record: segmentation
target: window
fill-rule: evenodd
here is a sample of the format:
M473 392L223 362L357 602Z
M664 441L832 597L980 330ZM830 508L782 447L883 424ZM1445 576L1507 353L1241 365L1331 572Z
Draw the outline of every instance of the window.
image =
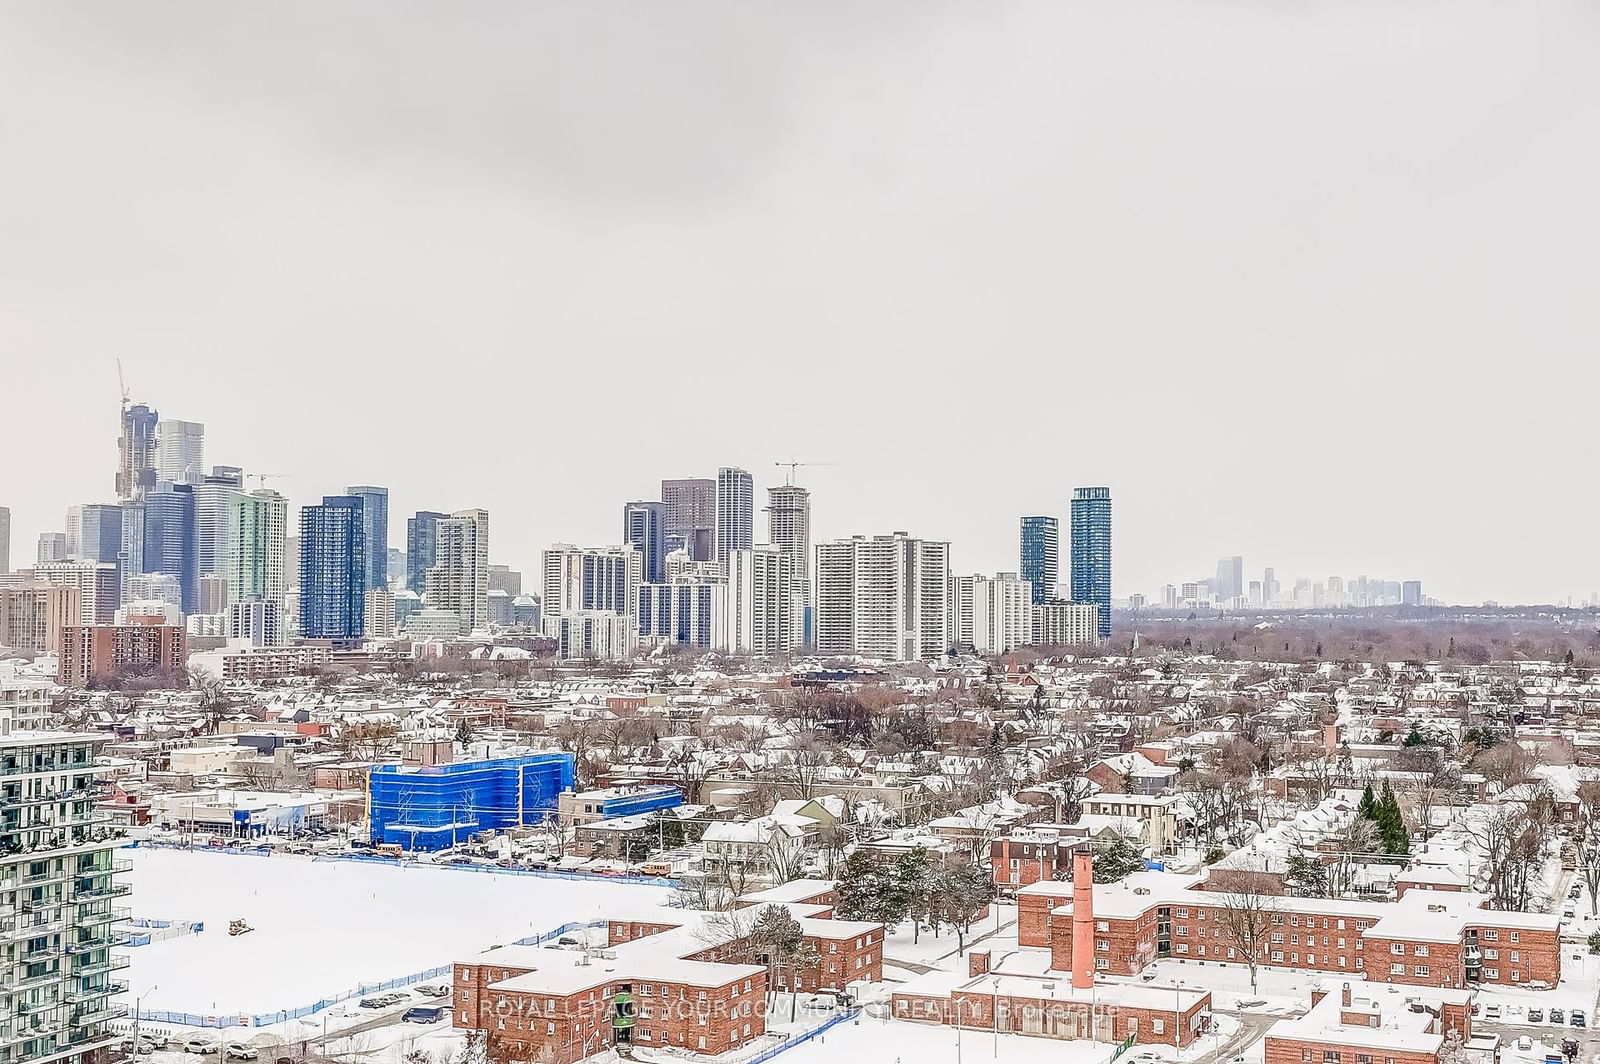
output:
M1520 951L1515 951L1510 951L1510 956L1509 958L1511 962L1516 963L1520 962Z
M1413 969L1413 974L1417 977L1428 977L1430 973L1429 967L1426 965L1416 965Z
M1176 935L1179 937L1187 937L1189 932L1189 927L1180 925L1176 929Z
M1188 909L1184 908L1180 908L1175 911L1175 916L1179 919L1188 919L1190 914Z
M1340 918L1337 922L1337 930L1345 930L1345 920Z
M1347 968L1347 960L1344 956L1340 956L1337 961L1338 967L1343 968Z
M1275 950L1271 955L1272 962L1280 965L1283 961L1283 953Z
M1109 925L1108 921L1101 920L1096 922L1095 930L1099 932L1109 932Z
M555 1032L555 1024L552 1022L548 1022L546 1030L547 1035L553 1035Z
M1300 918L1298 914L1291 914L1289 920L1290 926L1296 927L1300 926Z
M1105 958L1096 958L1095 965L1096 969L1101 970L1105 970L1109 969L1109 961Z
M1417 944L1414 949L1414 956L1423 957L1429 956L1429 947L1424 944Z
M1483 950L1483 957L1488 960L1499 960L1499 951L1495 948L1487 948Z
M1511 970L1511 982L1516 983L1521 981L1521 974L1519 970Z
M1270 937L1271 942L1275 944L1281 944L1283 941L1283 934L1281 933L1273 932Z
M1325 1050L1323 1056L1323 1061L1327 1064L1340 1064L1341 1058L1339 1051L1333 1050Z
M1493 941L1498 940L1499 935L1498 930L1489 929L1482 931L1480 937L1486 940Z
M1180 943L1175 946L1175 952L1178 954L1186 954L1190 951L1187 943Z
M646 983L641 984L640 991L642 997L649 997L653 996L653 984Z
M1109 950L1109 945L1108 940L1096 940L1096 950L1104 952Z
M1510 941L1517 944L1520 940L1520 932L1514 930L1510 932Z
M1204 945L1200 945L1197 950L1197 955L1204 958L1207 954L1207 947Z
M1406 969L1404 963L1394 963L1396 964L1391 964L1390 973L1392 975L1404 975Z
M1292 934L1290 937L1290 943L1293 945L1300 945L1300 936L1297 934Z
M640 1037L642 1041L653 1041L653 1031L649 1028L644 1028L640 1030Z
M1164 1034L1165 1021L1159 1017L1152 1019L1152 1033L1158 1035Z
M1485 977L1490 980L1499 980L1499 970L1496 968L1485 968Z
M1394 955L1403 956L1405 953L1405 949L1404 944L1397 942L1391 944L1391 953Z

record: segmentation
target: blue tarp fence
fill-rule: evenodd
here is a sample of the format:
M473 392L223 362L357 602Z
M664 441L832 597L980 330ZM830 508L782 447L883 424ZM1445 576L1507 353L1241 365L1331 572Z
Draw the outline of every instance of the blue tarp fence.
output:
M570 870L540 870L469 864L427 864L374 854L342 853L315 855L309 858L316 861L349 861L398 867L403 869L424 868L441 868L450 870L591 882L595 881L674 888L679 882L674 877L604 875L599 873ZM260 847L232 847L186 846L173 843L135 840L129 847L181 849L193 852L248 855L265 857L280 856L269 849Z
M453 966L448 964L383 981L367 983L296 1008L257 1014L195 1014L154 1010L140 1010L140 1022L165 1023L207 1028L259 1027L310 1016L324 1009L351 999L424 981L453 975ZM606 920L570 922L549 931L516 940L515 945L534 945L569 934L575 930L606 927Z
M841 1013L805 1033L789 1039L751 1058L742 1064L760 1064L821 1035L831 1028L847 1021L852 1020L862 1012L859 1008L852 1008Z

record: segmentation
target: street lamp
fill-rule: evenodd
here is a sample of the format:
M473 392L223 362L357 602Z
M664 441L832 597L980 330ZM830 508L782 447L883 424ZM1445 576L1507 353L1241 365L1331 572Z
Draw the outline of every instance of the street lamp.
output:
M157 990L159 985L152 985L135 998L134 1021L132 1034L135 1059L138 1054L142 997Z

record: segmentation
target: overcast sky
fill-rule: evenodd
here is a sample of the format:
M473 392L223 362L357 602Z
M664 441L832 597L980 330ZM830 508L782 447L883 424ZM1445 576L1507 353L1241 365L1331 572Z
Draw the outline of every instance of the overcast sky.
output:
M817 537L898 530L951 541L958 571L1015 569L1018 515L1064 512L1074 484L1113 487L1117 596L1211 574L1219 554L1244 554L1248 574L1411 576L1448 601L1547 601L1600 588L1594 418L1600 381L1600 5L1578 2L916 3L68 3L6 3L0 15L0 403L7 438L0 501L13 509L13 563L31 563L37 532L60 527L65 506L112 497L119 356L136 399L208 428L208 460L293 475L273 482L297 504L361 481L390 486L394 543L414 509L489 508L494 559L531 570L550 541L616 542L624 500L656 497L658 480L736 464L775 484L779 458L838 462L808 471Z

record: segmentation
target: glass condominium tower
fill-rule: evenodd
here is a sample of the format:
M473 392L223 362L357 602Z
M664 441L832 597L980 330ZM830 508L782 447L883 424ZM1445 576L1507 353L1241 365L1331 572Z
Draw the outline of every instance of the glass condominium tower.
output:
M1112 571L1111 532L1112 524L1112 501L1109 487L1080 487L1075 489L1071 503L1071 598L1075 602L1095 605L1098 609L1097 632L1101 639L1109 638L1111 630L1110 610Z
M1020 577L1031 584L1031 603L1038 604L1054 598L1059 577L1059 522L1055 517L1041 516L1025 516L1021 518L1020 539Z

